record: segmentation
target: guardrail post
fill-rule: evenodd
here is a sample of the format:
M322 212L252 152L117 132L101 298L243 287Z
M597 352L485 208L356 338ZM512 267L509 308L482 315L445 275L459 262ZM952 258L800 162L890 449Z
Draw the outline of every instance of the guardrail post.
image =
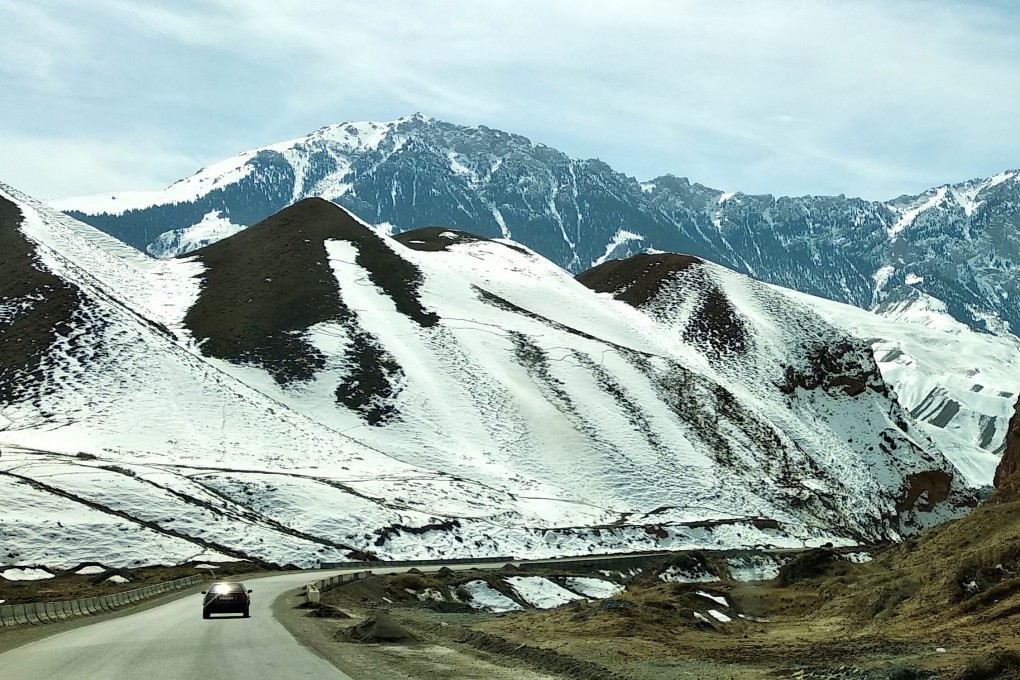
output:
M71 601L62 601L58 604L60 604L64 618L71 618L75 616L73 611Z
M81 607L80 599L71 601L71 606L74 616L82 616L83 614Z
M12 608L15 622L20 625L32 625L26 610L27 609L26 605L13 605Z
M4 627L12 627L16 625L13 614L13 606L9 605L0 605L0 623Z
M48 623L48 619L45 616L45 606L40 603L35 603L26 606L26 611L30 622L40 624L40 625Z

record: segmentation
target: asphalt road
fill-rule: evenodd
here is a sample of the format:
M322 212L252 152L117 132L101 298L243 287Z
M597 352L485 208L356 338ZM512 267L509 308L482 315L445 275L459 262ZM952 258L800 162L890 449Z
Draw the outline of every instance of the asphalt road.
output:
M195 594L126 616L104 620L50 636L0 654L0 680L51 680L55 678L80 678L84 680L278 680L294 678L311 678L326 680L353 680L300 643L272 616L272 603L286 592L322 578L349 571L362 571L366 569L336 569L260 577L245 584L252 590L251 618L223 614L204 621L201 616L202 595ZM457 570L501 568L503 561L455 565ZM555 564L587 559L583 557L528 561L539 564ZM408 567L382 567L369 570L378 573L406 572ZM418 567L422 571L438 571L442 565Z
M202 595L193 595L132 615L105 621L48 637L0 655L0 680L51 680L55 678L77 678L92 680L247 680L303 678L330 680L352 680L329 663L302 646L272 617L271 606L277 596L312 581L338 572L302 573L260 578L246 584L252 591L251 618L222 614L205 621L201 617Z

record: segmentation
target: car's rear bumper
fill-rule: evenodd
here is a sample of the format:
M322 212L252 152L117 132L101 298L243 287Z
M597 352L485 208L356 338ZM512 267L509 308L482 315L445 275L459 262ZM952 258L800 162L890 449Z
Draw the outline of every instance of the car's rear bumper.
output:
M207 613L242 613L248 610L250 604L246 602L214 602L203 605L203 611Z

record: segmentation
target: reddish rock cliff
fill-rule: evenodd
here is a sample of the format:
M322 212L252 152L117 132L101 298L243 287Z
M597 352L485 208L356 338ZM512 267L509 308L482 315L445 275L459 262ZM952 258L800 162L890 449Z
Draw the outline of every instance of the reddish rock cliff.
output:
M994 476L994 485L996 489L996 497L1001 500L1008 499L1014 499L1020 497L1020 400L1018 400L1015 412L1009 422L1004 453Z

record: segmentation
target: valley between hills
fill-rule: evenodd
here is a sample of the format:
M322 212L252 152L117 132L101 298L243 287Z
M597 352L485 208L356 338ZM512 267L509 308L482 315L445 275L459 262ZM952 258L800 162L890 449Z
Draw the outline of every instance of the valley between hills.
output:
M198 569L264 573L358 562L513 557L518 560L611 554L656 555L633 567L380 576L332 591L313 614L281 605L280 617L329 648L383 665L421 654L432 668L445 655L505 669L522 662L524 677L657 678L669 677L948 678L1020 677L1020 660L1012 644L1018 580L1018 342L983 284L945 301L934 295L951 284L915 268L875 271L868 305L842 271L816 259L802 292L741 256L739 265L691 239L691 252L665 252L639 236L614 238L598 257L577 248L562 252L528 232L436 224L405 229L362 220L354 209L369 189L330 183L359 162L401 163L405 142L469 136L450 171L491 200L495 180L477 175L491 136L416 118L381 127L332 127L273 151L290 164L313 148L337 200L307 195L293 183L266 189L266 167L283 168L262 150L205 170L168 191L174 201L135 196L129 210L109 212L113 198L94 198L64 212L0 184L0 556L0 600L18 602L101 591ZM942 209L974 226L1001 217L1017 178L1004 175L935 194L867 208L887 235L905 238ZM279 209L221 230L199 228L209 200L251 198L246 181L281 199ZM75 217L112 231L146 224L164 211L200 220L158 234L168 249L156 258ZM508 168L538 152L528 139L502 138ZM719 212L758 201L699 188ZM818 297L820 282L841 279L845 296ZM635 189L642 201L660 197L666 180ZM1000 261L979 280L987 283L1011 270ZM375 639L376 628L397 631L395 640ZM341 168L337 149L360 156ZM708 213L691 212L693 234Z

